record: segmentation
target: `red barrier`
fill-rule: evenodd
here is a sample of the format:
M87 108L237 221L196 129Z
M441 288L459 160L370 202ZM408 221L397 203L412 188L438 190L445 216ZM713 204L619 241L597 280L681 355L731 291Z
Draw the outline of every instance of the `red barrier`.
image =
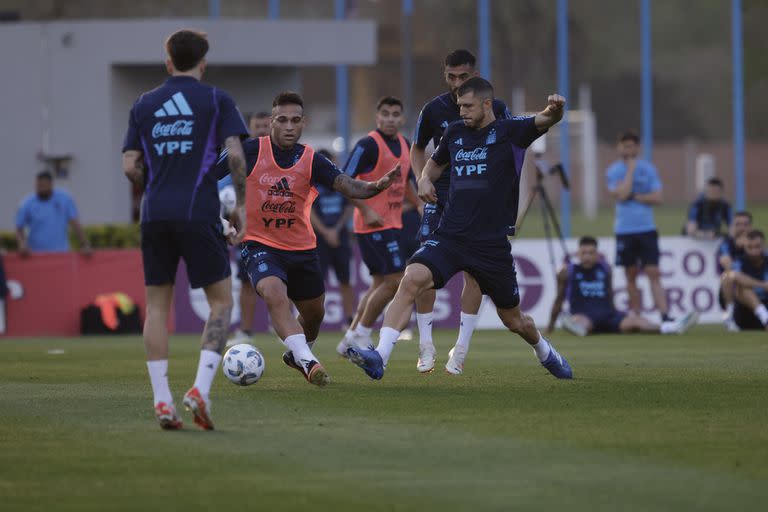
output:
M37 253L25 259L10 253L4 257L8 282L23 294L17 298L7 298L7 336L42 336L46 335L71 336L80 334L80 310L94 301L97 295L102 293L123 292L133 299L144 314L144 295L141 251L134 249L124 250L96 250L89 258L76 253Z

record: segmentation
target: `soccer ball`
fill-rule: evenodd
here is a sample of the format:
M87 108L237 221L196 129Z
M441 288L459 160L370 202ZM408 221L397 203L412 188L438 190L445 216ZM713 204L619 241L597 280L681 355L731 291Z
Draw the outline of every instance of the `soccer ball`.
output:
M222 370L227 379L233 383L242 386L246 386L256 383L261 377L264 371L265 363L263 356L256 347L249 344L237 344L228 349L223 358L222 366Z

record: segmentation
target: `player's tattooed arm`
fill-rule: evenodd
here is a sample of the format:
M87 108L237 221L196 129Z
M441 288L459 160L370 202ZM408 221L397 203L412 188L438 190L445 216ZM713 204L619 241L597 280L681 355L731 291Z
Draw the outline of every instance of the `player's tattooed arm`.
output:
M551 333L554 329L558 317L559 317L565 298L568 269L564 267L557 273L557 286L558 284L557 295L552 306L550 317L546 333Z
M122 167L125 175L130 181L139 187L144 187L144 167L143 152L136 150L126 150L122 156Z
M234 235L228 235L228 241L233 245L237 245L242 241L245 235L247 218L245 200L246 202L246 166L244 153L239 136L230 136L225 139L225 145L227 153L227 164L229 169L236 195L236 208L231 212L229 220L235 230Z
M400 164L398 164L385 175L376 181L370 182L362 180L356 180L345 174L339 174L334 180L332 188L350 199L366 199L375 196L390 187L400 176Z
M566 100L563 96L556 94L548 95L547 105L544 110L538 113L535 117L534 121L537 128L540 132L544 132L552 126L559 122L562 118L564 114L564 108Z
M246 167L245 158L241 142L239 136L232 136L225 139L225 145L227 152L227 161L236 195L236 200L238 205L245 205L246 173Z

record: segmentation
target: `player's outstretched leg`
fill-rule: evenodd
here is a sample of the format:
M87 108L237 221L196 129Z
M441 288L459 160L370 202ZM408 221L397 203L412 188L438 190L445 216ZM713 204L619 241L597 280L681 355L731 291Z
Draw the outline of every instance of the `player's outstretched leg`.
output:
M463 370L464 361L468 352L471 339L477 323L478 313L482 303L482 292L479 285L473 276L465 271L464 276L464 284L461 297L461 308L459 332L455 346L449 352L449 359L445 367L445 372L455 375L461 374Z
M203 332L201 350L197 374L193 386L184 396L183 402L186 409L193 413L195 424L205 430L214 430L214 425L210 415L211 409L211 402L208 396L222 357L221 353L225 347L233 303L231 289L231 280L228 278L203 287L211 310Z
M146 292L147 308L143 334L147 358L147 367L151 382L154 398L154 410L156 418L161 428L165 430L174 430L182 428L182 422L176 412L168 381L168 338L167 323L173 292L173 285L163 285L159 286L146 286Z
M540 333L531 317L522 313L518 305L513 308L497 309L498 314L504 325L511 331L521 336L525 341L531 345L536 355L540 362L551 374L560 379L572 379L572 370L567 360L558 353L555 349Z
M266 304L272 320L273 325L277 334L291 353L295 364L300 367L303 375L310 383L319 386L324 386L330 383L330 378L324 368L313 354L308 344L304 330L298 320L292 315L291 302L287 295L287 288L285 283L279 278L275 276L269 276L260 280L256 285L256 291L262 297Z
M302 327L307 341L307 346L312 350L319 334L320 326L324 317L325 312L324 307L325 294L313 299L305 300L296 300L294 303L299 313L297 320ZM304 375L303 369L298 365L294 359L292 351L285 351L282 357L284 364L296 370Z

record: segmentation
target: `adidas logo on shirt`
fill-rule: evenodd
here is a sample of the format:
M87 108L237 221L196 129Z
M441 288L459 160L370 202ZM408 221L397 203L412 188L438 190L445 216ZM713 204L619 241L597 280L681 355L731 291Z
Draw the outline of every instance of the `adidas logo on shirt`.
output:
M268 191L268 196L279 197L293 197L293 193L290 191L290 187L287 179L284 177L279 181L272 185Z
M181 115L186 116L190 116L194 115L182 92L176 92L170 99L163 103L163 107L154 112L154 116L158 118L169 116L177 116Z
M458 139L457 138L454 142L455 145L462 145L463 143L462 137Z

